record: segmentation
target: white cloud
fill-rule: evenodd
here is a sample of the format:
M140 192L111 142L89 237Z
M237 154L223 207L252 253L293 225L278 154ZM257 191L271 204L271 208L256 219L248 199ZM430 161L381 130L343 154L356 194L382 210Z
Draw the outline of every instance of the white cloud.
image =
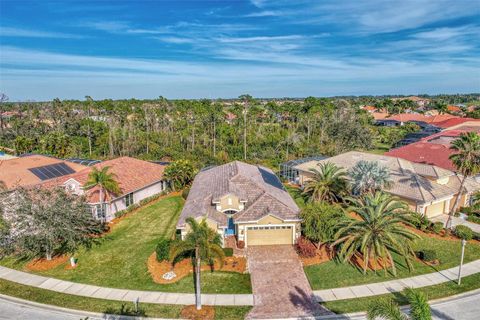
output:
M36 30L19 28L9 27L0 27L0 37L18 37L41 38L81 38L84 36L79 35L64 33Z

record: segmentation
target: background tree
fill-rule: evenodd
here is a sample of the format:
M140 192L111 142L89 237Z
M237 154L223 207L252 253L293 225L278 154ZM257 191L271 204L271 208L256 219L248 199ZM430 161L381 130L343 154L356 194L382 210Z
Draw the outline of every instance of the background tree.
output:
M99 200L101 208L101 216L97 218L99 218L104 222L106 218L105 213L106 215L105 201L107 197L111 199L111 194L120 194L121 190L116 179L116 174L109 172L110 168L109 166L105 166L99 170L94 166L89 174L88 179L85 185L85 190L90 190L94 188L99 188Z
M416 234L408 230L404 225L411 225L409 215L407 209L407 205L388 194L381 192L377 192L374 194L366 194L359 198L350 198L351 204L347 210L356 214L359 219L353 219L342 223L336 235L337 240L332 244L340 247L339 254L344 257L344 261L350 261L355 254L362 254L364 273L366 272L371 258L377 263L380 259L384 262L388 260L391 265L393 274L396 275L396 268L392 253L395 253L404 259L408 267L411 268L411 259L415 257L412 245L414 240L418 238Z
M4 103L8 101L9 99L9 98L6 94L2 93L0 93L0 129L3 134L4 126L3 112L5 111L3 107Z
M247 115L250 104L253 102L253 97L247 94L239 95L239 99L242 101L243 105L243 113L244 125L243 123L244 129L243 141L244 149L244 160L247 160L247 127L248 129L247 122Z
M84 198L69 194L62 188L49 189L41 188L33 189L19 189L5 200L10 203L8 210L5 214L5 218L10 225L13 245L18 252L36 257L44 257L50 261L53 256L68 253L73 253L81 247L90 247L95 240L91 235L100 234L104 229L104 225L92 217L90 206L85 202Z
M191 162L187 160L178 160L169 164L165 170L164 175L166 179L170 181L171 186L173 190L177 190L182 189L189 185L193 180L196 174L196 170Z
M221 237L217 232L209 227L205 218L199 223L194 218L190 217L185 221L190 228L190 230L183 241L173 243L170 252L170 261L173 263L178 256L183 255L188 255L192 256L195 270L195 278L196 306L197 310L201 310L201 288L200 277L202 260L211 264L215 258L222 267L225 256L221 244Z
M319 169L309 169L313 173L313 177L305 183L305 187L303 193L304 196L306 196L308 201L313 202L319 202L324 201L332 203L337 202L340 200L345 191L347 186L346 175L345 171L334 164L329 162L319 164Z
M381 166L378 162L374 161L367 161L361 160L354 165L348 172L351 179L352 193L355 195L360 195L366 193L373 193L379 190L390 187L392 183L390 179L390 174L387 167Z
M338 230L341 221L345 219L346 217L341 207L322 202L318 204L311 204L302 210L300 216L302 220L302 231L305 237L313 242L317 243L318 250L323 243L329 244L335 241L335 235Z
M467 133L462 133L459 138L452 141L450 148L456 152L449 157L456 168L457 172L462 175L461 181L458 193L456 195L454 204L449 213L449 216L446 223L446 228L451 228L452 217L458 208L461 199L464 193L464 186L467 179L480 173L480 135L475 132L469 132Z

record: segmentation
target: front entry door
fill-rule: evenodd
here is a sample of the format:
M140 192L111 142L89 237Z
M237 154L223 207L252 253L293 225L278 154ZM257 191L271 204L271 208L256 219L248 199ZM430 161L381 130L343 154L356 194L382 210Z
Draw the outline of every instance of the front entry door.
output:
M226 232L227 235L234 235L235 233L235 225L233 221L233 219L234 218L230 217L229 216L228 221Z

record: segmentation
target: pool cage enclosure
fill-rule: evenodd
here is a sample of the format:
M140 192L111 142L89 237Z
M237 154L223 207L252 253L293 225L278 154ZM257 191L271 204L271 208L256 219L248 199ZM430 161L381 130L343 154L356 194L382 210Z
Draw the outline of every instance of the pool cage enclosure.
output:
M280 168L279 173L281 178L291 183L293 183L298 184L299 180L299 174L298 170L294 168L295 166L311 161L318 161L328 158L325 156L318 155L316 156L309 157L293 160L291 160L287 162L280 164Z

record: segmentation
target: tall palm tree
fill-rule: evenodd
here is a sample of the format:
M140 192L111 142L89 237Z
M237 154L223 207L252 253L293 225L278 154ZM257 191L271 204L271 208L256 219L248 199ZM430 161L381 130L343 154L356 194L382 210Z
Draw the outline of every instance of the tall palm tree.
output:
M178 256L186 254L191 255L193 258L192 262L195 268L196 290L196 306L197 310L201 310L201 288L200 279L201 265L202 261L212 262L215 257L222 267L225 256L221 244L221 237L217 232L209 227L205 218L199 223L194 218L190 217L186 219L186 224L190 227L190 231L186 236L184 240L173 244L170 250L170 261L173 262Z
M339 251L340 255L344 257L344 261L350 261L354 255L360 253L363 258L363 263L364 273L366 273L370 258L377 262L380 258L384 261L388 260L391 265L393 274L396 275L396 268L392 253L396 253L405 259L407 266L411 268L411 260L415 255L412 247L413 241L419 237L414 233L408 230L404 225L411 225L406 204L399 201L389 194L381 192L377 192L374 194L366 194L359 198L350 198L351 204L348 210L357 214L359 218L344 222L336 234L336 241L332 244L341 246Z
M480 172L480 135L475 132L469 132L467 133L462 133L459 138L452 141L450 149L457 151L449 157L459 173L463 175L460 185L459 190L456 196L454 204L449 213L449 216L446 223L446 228L451 228L452 217L457 209L461 198L464 192L464 186L467 178L476 175Z
M94 166L89 174L88 179L84 187L85 190L89 190L95 188L93 187L98 187L100 192L99 199L101 207L102 217L100 217L102 221L105 219L105 211L104 205L106 196L110 196L110 194L120 194L121 190L117 181L114 173L109 172L110 168L109 166L105 166L99 170Z
M387 167L381 166L378 162L374 161L365 161L363 160L358 162L349 170L348 175L351 177L352 193L356 195L360 195L366 193L373 193L377 191L391 186L390 174Z
M334 164L329 162L319 164L319 170L315 169L309 169L314 174L311 180L307 181L304 188L303 195L307 197L309 202L319 202L324 201L332 203L337 202L340 200L346 189L347 185L346 174L343 168L338 167Z
M367 317L368 320L374 320L378 318L388 320L428 320L432 318L429 304L426 295L419 291L414 290L408 287L405 291L405 295L410 305L409 317L401 312L398 304L393 301L393 299L379 299L374 301L368 308Z

